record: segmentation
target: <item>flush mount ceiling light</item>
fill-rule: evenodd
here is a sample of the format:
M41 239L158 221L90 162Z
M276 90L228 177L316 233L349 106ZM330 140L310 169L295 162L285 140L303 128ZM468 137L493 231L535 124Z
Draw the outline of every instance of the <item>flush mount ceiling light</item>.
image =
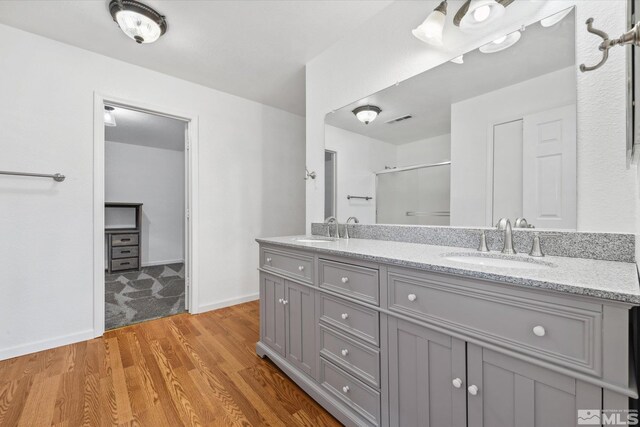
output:
M495 53L506 49L512 46L520 40L521 36L521 31L516 31L505 36L500 37L489 43L479 48L480 52L485 53Z
M543 27L550 27L555 25L561 21L571 12L572 8L568 8L564 10L550 16L541 20L540 23Z
M412 34L417 38L423 42L437 46L442 46L443 42L442 40L444 27L446 18L447 4L446 0L440 3L428 16L421 25L412 30Z
M467 0L454 16L454 24L465 30L473 30L485 25L499 18L504 14L505 8L515 0Z
M104 125L106 126L115 127L116 125L115 117L113 113L114 109L114 107L109 106L105 106L104 109Z
M154 42L167 31L167 23L165 17L145 4L132 0L112 0L109 4L109 10L113 19L124 33L139 44Z
M351 112L356 116L358 120L366 125L375 120L378 115L382 111L379 107L371 105L367 105L358 107Z

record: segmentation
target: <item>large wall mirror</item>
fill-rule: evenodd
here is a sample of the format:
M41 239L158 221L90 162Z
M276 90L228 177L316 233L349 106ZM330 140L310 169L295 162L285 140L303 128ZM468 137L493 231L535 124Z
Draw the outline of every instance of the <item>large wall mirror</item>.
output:
M493 226L501 216L513 220L523 217L536 228L576 229L576 102L575 13L571 7L562 13L532 24L453 60L328 114L325 121L325 148L331 155L326 158L331 184L326 198L334 204L324 212L336 212L342 220L354 215L363 223L474 226Z

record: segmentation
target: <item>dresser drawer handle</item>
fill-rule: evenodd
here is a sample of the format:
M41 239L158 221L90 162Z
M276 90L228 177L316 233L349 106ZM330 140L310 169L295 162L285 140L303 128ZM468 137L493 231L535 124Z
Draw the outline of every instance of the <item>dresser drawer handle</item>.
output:
M127 251L123 250L119 252L122 252L120 253L127 254L131 252L130 250L125 250Z
M120 265L128 265L131 263L129 262L121 262Z
M344 393L348 393L350 390L349 386L344 386L343 388L342 386L342 390Z
M533 328L533 332L536 336L541 337L545 336L546 332L545 328L542 326L538 325Z
M341 316L342 319L344 320L348 319L349 315L348 313L342 313Z
M452 380L452 382L453 386L458 389L461 388L461 387L463 383L461 379L460 378L456 378Z
M298 266L298 270L301 271L305 270L304 269L304 266Z
M349 278L347 277L342 277L341 280L342 283L345 284L349 281Z
M408 298L408 300L412 302L416 300L417 298L418 297L414 294L409 294L407 298Z
M477 386L476 385L472 385L468 387L468 391L470 395L475 396L477 395L479 390Z
M121 238L120 241L125 242L127 242L131 240L130 238Z
M344 348L346 349L342 349L341 352L342 356L345 357L346 357L349 353L348 349Z

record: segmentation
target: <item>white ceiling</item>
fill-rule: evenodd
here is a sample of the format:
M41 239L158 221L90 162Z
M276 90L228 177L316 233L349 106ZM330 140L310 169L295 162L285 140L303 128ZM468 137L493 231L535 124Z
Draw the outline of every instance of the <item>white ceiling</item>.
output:
M464 55L464 64L446 63L363 99L346 106L326 116L326 123L344 129L394 144L402 144L426 138L450 133L451 104L564 68L575 65L575 10L558 24L547 29L537 23L527 26L517 44L503 51L487 55L476 50ZM367 125L360 123L351 111L358 106L368 104L379 106L382 111L376 120ZM412 115L411 119L393 124L385 122L406 115Z
M122 108L116 106L113 112L116 122L116 127L105 126L105 140L115 142L180 151L184 150L185 122L170 118Z
M261 0L227 1L145 0L145 2L167 17L169 31L154 44L138 45L122 33L112 19L108 11L108 0L71 1L49 0L2 0L0 4L0 23L11 26L92 51L301 115L305 114L305 64L348 33L390 4L390 0Z

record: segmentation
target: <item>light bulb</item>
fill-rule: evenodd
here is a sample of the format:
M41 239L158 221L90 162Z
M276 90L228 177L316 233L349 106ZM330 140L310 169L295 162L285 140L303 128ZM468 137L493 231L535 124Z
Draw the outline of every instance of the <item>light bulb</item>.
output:
M500 44L504 42L507 38L506 34L505 36L499 37L499 38L494 40L493 43L496 44Z
M474 10L473 15L474 19L478 22L482 22L486 20L490 15L491 13L491 9L488 5L484 5Z

